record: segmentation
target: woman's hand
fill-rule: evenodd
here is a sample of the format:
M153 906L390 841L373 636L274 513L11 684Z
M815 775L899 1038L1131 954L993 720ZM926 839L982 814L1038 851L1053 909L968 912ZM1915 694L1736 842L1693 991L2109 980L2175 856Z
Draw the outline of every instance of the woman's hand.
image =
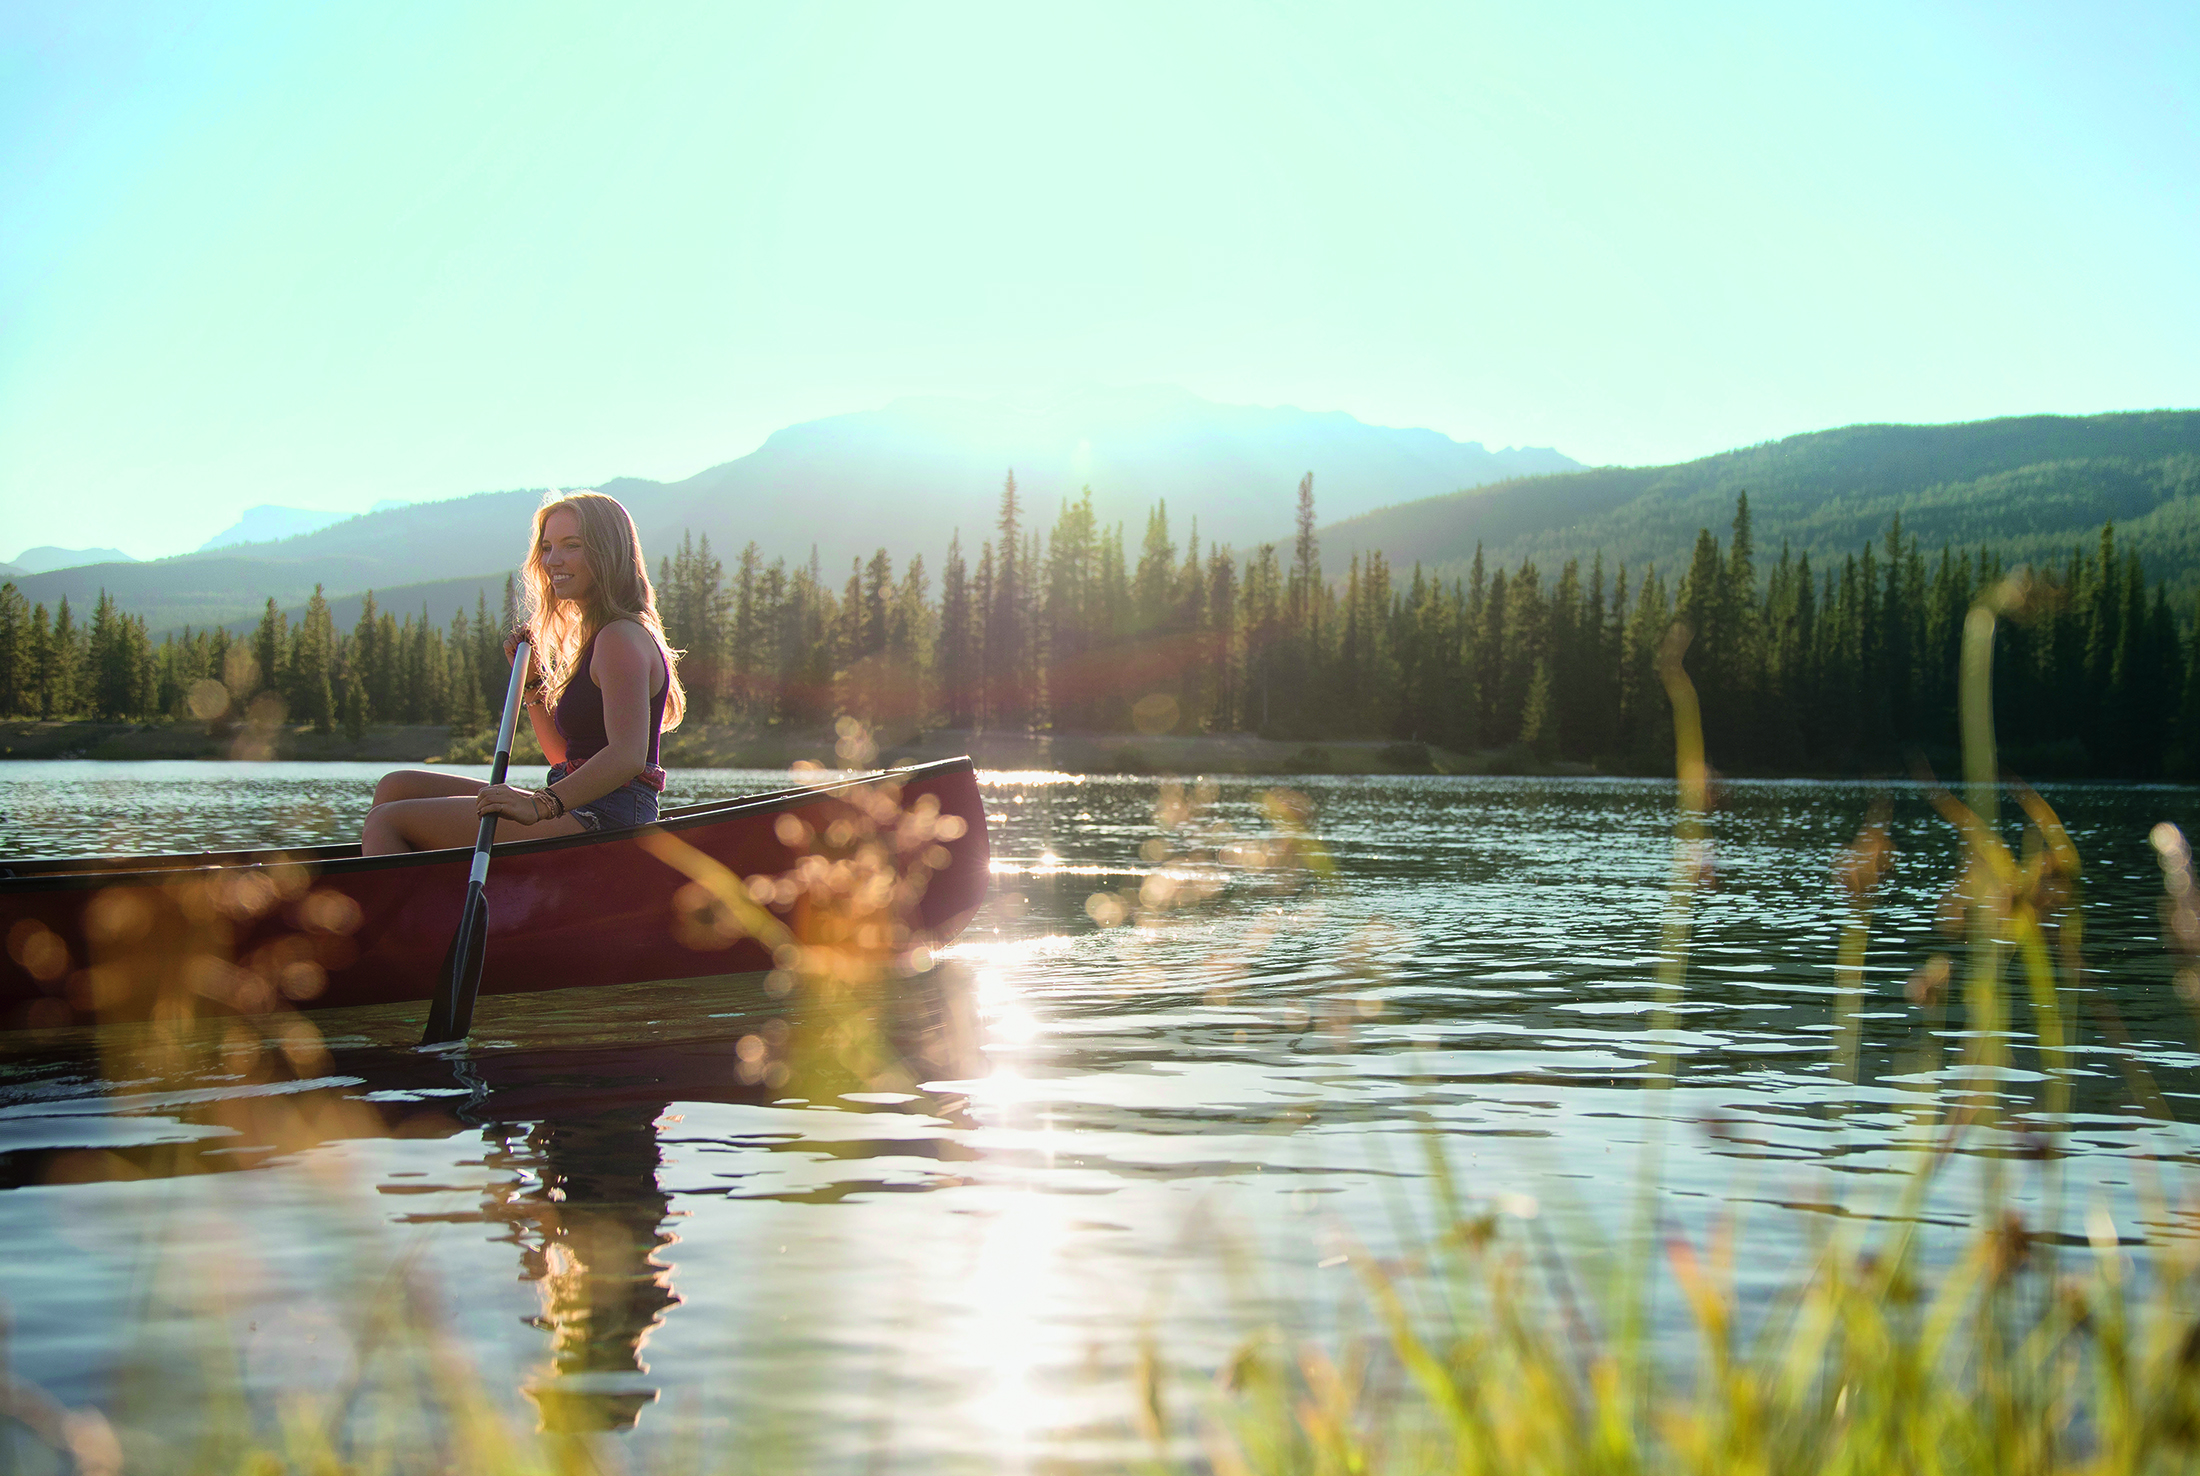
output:
M523 825L532 825L544 819L535 791L497 784L486 786L477 792L477 816L496 815Z
M517 646L524 641L533 647L534 641L530 627L524 624L516 627L506 635L503 644L503 651L508 664L515 658Z

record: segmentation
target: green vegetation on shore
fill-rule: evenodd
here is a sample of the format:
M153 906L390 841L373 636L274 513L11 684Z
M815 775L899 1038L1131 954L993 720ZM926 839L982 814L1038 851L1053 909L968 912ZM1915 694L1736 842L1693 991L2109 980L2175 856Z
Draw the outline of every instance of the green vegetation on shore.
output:
M1100 527L1089 496L1063 506L1045 537L1029 527L1013 476L1003 490L996 532L972 553L951 540L935 597L924 558L859 560L837 591L821 572L743 550L730 573L705 540L687 541L660 565L660 597L698 726L731 735L685 746L725 755L799 748L846 716L888 735L946 729L1010 740L1134 733L1151 740L1250 734L1290 747L1413 744L1457 755L1525 753L1524 764L1653 773L1670 747L1669 713L1653 672L1655 653L1676 624L1693 632L1688 662L1718 740L1713 760L1733 772L1835 774L1945 765L1956 744L1951 671L1965 609L2008 568L1993 548L1925 548L1898 517L1835 567L1791 551L1760 560L1747 496L1738 497L1727 542L1702 529L1686 568L1664 572L1569 558L1559 569L1486 567L1479 554L1460 580L1400 576L1381 554L1351 557L1341 581L1323 566L1310 475L1300 486L1299 535L1287 552L1266 544L1246 555L1174 536L1165 505L1154 507L1133 560L1120 527ZM251 635L189 630L153 646L143 624L102 595L86 628L65 603L51 616L0 584L0 717L198 720L217 732L278 734L302 722L323 739L389 724L447 729L446 752L484 729L505 685L499 626L483 596L447 624L379 608L369 595L352 630L340 631L319 594L294 623L271 600ZM2034 776L2189 777L2200 775L2200 643L2113 528L2033 569L1995 655L2013 767Z

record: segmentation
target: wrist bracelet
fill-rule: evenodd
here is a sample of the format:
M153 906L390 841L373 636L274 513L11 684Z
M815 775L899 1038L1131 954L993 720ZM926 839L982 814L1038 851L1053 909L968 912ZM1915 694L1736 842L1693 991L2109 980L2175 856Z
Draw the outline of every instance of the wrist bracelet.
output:
M538 800L546 796L554 807L549 815L540 815L540 805L538 801L538 818L545 821L558 818L567 813L567 806L553 788L547 786L535 792Z

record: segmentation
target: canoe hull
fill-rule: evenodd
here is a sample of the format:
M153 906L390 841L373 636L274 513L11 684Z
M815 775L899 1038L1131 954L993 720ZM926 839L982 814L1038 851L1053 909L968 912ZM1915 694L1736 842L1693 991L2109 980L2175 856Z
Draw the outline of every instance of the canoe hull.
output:
M772 969L771 941L808 943L833 924L789 878L824 879L833 863L866 858L896 879L891 912L861 938L871 956L905 955L952 941L984 899L990 860L982 800L970 760L958 759L877 776L668 812L655 826L497 847L487 881L489 941L481 988L486 995ZM0 883L0 1028L51 1026L157 1013L178 998L188 1013L391 1004L427 1000L459 918L470 850L363 859L350 847L275 856L145 858L139 861L13 863ZM762 899L760 912L718 899L731 886Z

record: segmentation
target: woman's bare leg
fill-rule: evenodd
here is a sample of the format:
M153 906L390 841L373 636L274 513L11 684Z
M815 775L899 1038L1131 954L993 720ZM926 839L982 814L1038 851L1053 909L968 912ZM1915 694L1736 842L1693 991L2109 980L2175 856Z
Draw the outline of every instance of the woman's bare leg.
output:
M384 775L377 783L373 801L375 805L408 799L464 795L472 795L485 786L486 781L445 772L421 770L396 770Z
M470 796L486 785L485 781L444 772L419 770L398 770L387 773L377 782L369 814L362 830L362 854L386 854L419 848L405 843L401 833L386 820L378 824L374 815L380 807L395 802L434 797Z
M479 819L472 793L397 799L377 804L367 818L362 837L362 854L373 855L472 846L478 833ZM499 821L495 839L500 843L581 833L582 823L567 814L526 827L507 819ZM478 790L480 782L468 781Z

